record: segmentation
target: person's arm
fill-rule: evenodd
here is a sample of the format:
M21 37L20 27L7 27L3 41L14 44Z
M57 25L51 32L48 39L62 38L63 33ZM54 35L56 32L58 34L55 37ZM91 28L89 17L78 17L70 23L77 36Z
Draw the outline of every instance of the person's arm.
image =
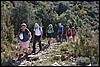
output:
M29 31L28 33L29 41L30 39L31 33L30 35Z
M54 33L54 29L52 28L53 33Z
M32 35L33 39L32 42L34 41L35 30L33 28L32 32L33 34Z
M40 41L42 41L42 37L43 31L41 26L41 34Z

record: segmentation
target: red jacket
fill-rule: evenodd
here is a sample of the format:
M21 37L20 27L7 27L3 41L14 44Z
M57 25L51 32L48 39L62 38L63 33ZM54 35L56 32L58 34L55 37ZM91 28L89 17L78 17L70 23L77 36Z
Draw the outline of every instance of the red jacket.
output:
M67 32L67 34L71 34L72 36L72 29L68 29Z

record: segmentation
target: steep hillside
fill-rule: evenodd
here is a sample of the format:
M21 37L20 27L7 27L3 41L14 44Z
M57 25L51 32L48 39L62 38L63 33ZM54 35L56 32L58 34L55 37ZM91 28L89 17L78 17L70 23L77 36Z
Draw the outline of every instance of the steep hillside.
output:
M72 43L58 44L62 46L62 48L61 49L58 45L58 49L55 48L57 47L54 47L54 49L52 44L47 50L48 51L47 53L51 53L51 55L49 57L48 61L47 65L43 64L47 61L43 61L45 62L41 63L41 57L43 60L43 56L45 57L46 56L46 51L44 51L44 55L42 56L35 62L40 62L32 65L37 65L38 67L38 63L41 67L42 65L46 66L51 65L54 63L54 65L58 63L63 66L68 64L68 66L72 66L75 65L75 66L79 65L83 65L81 66L85 65L80 63L86 63L86 65L88 65L88 62L78 62L79 61L85 61L83 60L78 60L74 63L73 64L69 61L71 57L83 59L87 57L88 57L88 60L86 61L91 61L90 64L91 62L92 66L98 65L99 61L99 1L1 1L1 64L4 66L8 66L6 65L12 64L12 60L14 62L12 59L19 55L19 42L16 38L16 36L20 27L21 23L25 22L32 33L33 27L35 22L39 23L43 28L43 45L47 45L44 43L47 42L46 38L45 31L49 23L52 23L55 31L53 40L54 40L56 44L56 38L58 27L58 23L62 23L64 26L64 30L66 30L68 26L75 26L77 30L77 38L78 38L76 43ZM65 56L68 49L69 50L72 49L73 49L75 54L75 56L68 56L70 57ZM52 58L52 54L54 58L55 56L56 58L56 53L58 53L61 52L60 55L68 58L62 58L61 56L59 59L57 55L57 58L55 59ZM72 48L63 48L65 47L64 45L71 47ZM68 60L63 62L62 59ZM74 47L70 45L74 45L76 47ZM52 62L53 59L56 62ZM59 50L58 51L54 51L56 50ZM32 50L32 48L29 49ZM53 52L52 50L53 48ZM42 54L41 52L40 54ZM76 65L74 64L76 63ZM66 51L63 51L64 50ZM49 52L50 51L52 52Z

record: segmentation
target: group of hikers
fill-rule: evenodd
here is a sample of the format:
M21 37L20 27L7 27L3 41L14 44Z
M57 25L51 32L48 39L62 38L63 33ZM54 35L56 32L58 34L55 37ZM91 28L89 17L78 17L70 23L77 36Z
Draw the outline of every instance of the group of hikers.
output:
M39 46L40 50L38 51L42 51L43 49L41 42L42 40L43 32L44 32L41 26L37 23L34 24L33 33L33 35L31 32L27 27L28 26L24 23L22 23L21 26L20 30L19 28L18 36L17 36L20 42L20 51L19 56L20 58L23 54L23 48L25 48L26 52L26 56L28 56L29 52L28 54L28 50L29 44L31 40L32 39L33 46L32 45L33 49L31 53L34 54L36 54L36 42L38 41L39 42ZM76 42L76 31L75 27L70 28L68 25L68 29L66 31L67 41L68 43L71 42L72 38L74 42L75 40ZM55 33L54 30L52 23L51 25L50 23L46 29L46 36L48 39L48 45L52 44L51 43L51 39L54 33ZM60 43L62 43L64 31L64 28L62 24L60 23L59 22L58 29L58 35ZM32 36L33 36L33 40L32 37Z

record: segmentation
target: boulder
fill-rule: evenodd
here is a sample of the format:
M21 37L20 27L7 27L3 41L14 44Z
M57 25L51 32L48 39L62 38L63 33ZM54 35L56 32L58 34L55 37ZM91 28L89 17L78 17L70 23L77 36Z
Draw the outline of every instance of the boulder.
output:
M85 66L89 64L90 64L90 58L86 57L79 57L77 58L76 59L76 64L78 65Z
M56 62L52 64L50 65L52 66L62 66Z
M61 62L61 65L64 66L69 66L69 65L63 62Z
M40 58L36 55L29 55L27 56L31 59L29 60L34 60L35 61L39 59Z

